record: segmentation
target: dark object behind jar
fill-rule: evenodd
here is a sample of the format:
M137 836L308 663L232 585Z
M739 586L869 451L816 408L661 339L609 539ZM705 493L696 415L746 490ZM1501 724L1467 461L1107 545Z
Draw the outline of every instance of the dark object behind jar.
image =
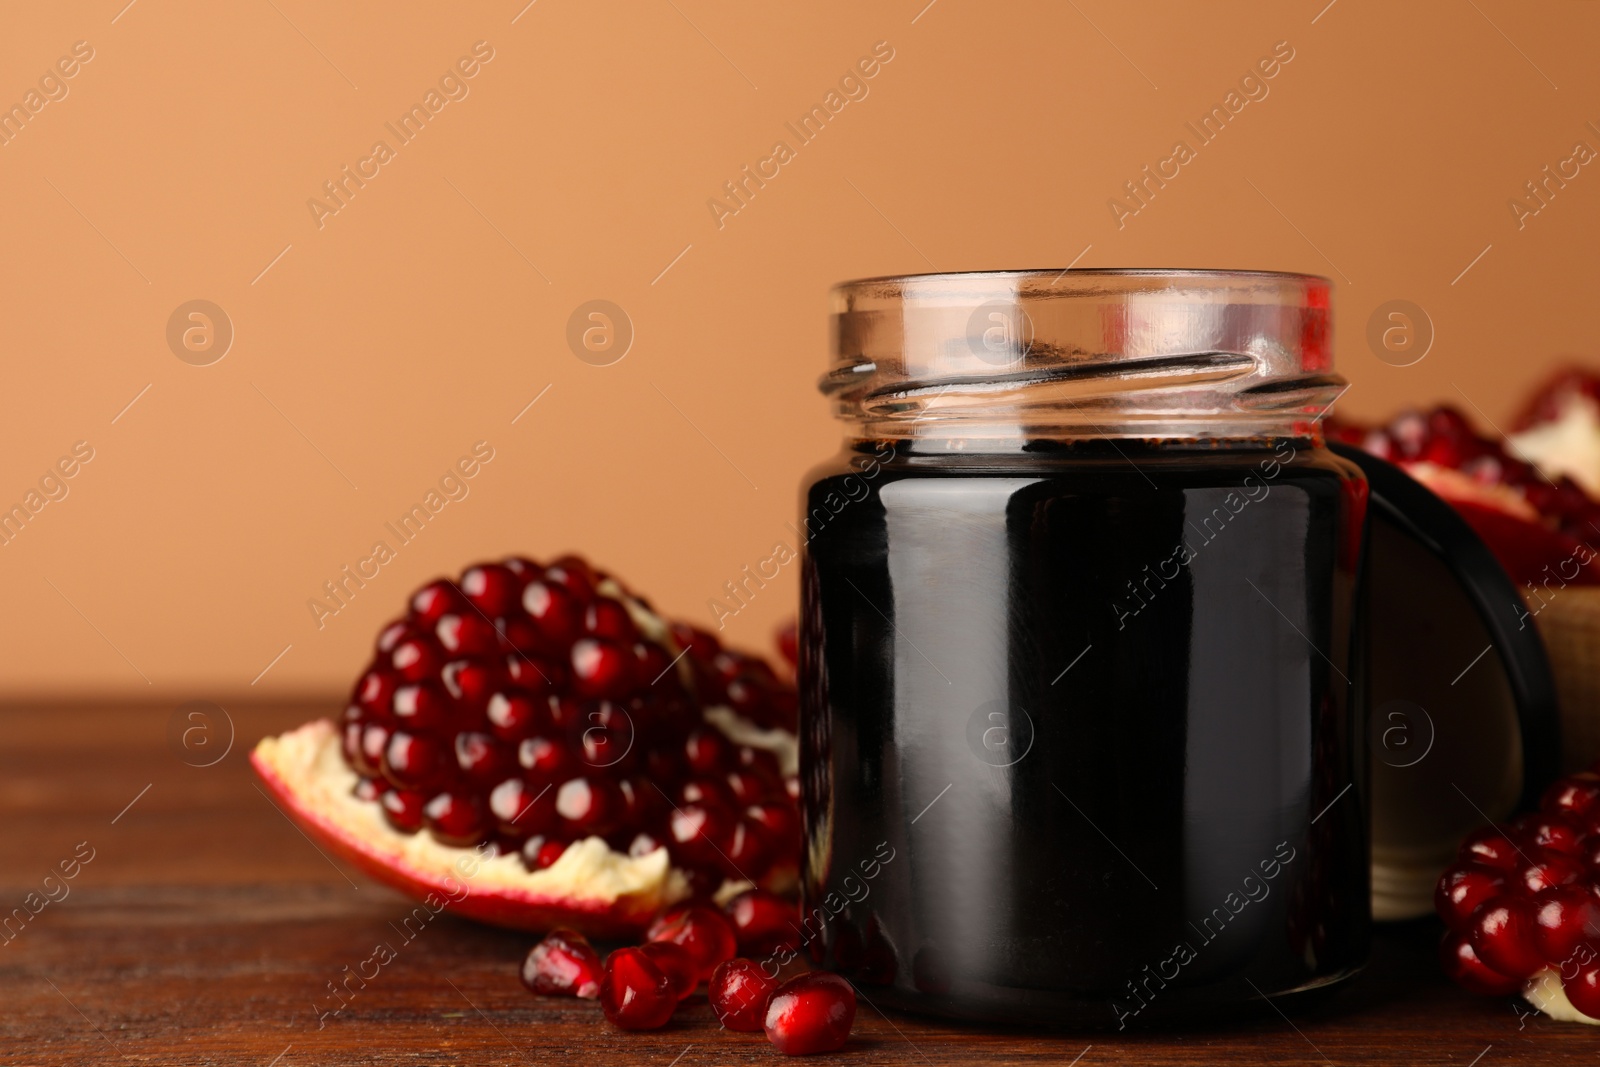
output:
M819 470L804 498L806 529L800 671L807 835L805 931L814 960L849 975L877 1005L990 1021L1121 1027L1203 1015L1339 980L1365 962L1369 932L1366 752L1361 722L1352 705L1352 628L1365 485L1353 465L1304 439L1193 449L1087 440L998 455L925 457L881 443Z

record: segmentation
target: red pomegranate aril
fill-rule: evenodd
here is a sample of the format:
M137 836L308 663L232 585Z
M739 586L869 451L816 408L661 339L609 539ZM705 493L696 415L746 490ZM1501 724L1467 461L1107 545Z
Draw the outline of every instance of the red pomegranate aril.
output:
M545 573L548 580L566 588L582 601L586 602L594 596L595 588L603 579L603 575L585 560L575 555L567 555L554 560L547 569Z
M498 634L491 622L475 612L470 611L465 614L452 614L443 616L436 624L435 633L442 647L452 654L469 656L480 655L495 651L498 646Z
M364 674L355 687L354 700L369 715L387 717L390 711L390 705L396 686L395 676L388 671L370 670Z
M633 837L627 849L627 854L634 859L647 855L659 848L664 847L664 843L660 840L647 832L640 832Z
M402 680L409 682L422 681L436 676L444 659L436 643L427 637L413 636L404 639L397 644L391 654L391 663Z
M489 795L489 808L501 833L518 839L554 828L556 821L553 795L549 786L535 788L521 778L509 778L496 785Z
M731 826L731 819L725 808L708 804L688 804L675 808L668 820L668 832L676 851L690 863L709 866L717 864L721 858L719 841L725 838Z
M618 600L602 597L589 604L585 612L583 625L585 632L595 636L609 639L630 646L639 634L626 609Z
M1537 919L1532 901L1524 896L1502 895L1483 904L1474 918L1469 934L1476 956L1486 965L1508 978L1525 979L1541 968L1546 962L1540 953L1535 940L1537 936Z
M382 774L383 759L392 731L386 727L377 723L357 724L352 723L346 726L346 741L354 741L356 751L345 750L353 768L359 773L369 777L375 777ZM352 726L357 733L353 740L350 735Z
M352 794L356 799L367 802L378 803L384 791L388 789L387 783L378 778L361 777L352 789Z
M1576 883L1583 877L1584 867L1580 861L1562 853L1546 850L1531 853L1531 861L1519 867L1513 879L1513 884L1522 886L1528 894L1535 894L1549 887Z
M413 594L410 604L412 618L423 624L430 626L445 614L458 610L463 606L463 598L455 585L447 579L440 578L430 582Z
M425 821L434 837L446 844L461 847L475 844L484 839L487 821L482 807L474 796L452 793L440 793L429 800L423 811Z
M459 587L462 594L485 616L494 618L504 615L516 605L521 597L523 582L508 566L501 564L479 564L468 569L463 573Z
M1560 778L1546 790L1541 801L1541 809L1547 811L1557 811L1579 818L1594 815L1600 807L1600 775L1587 771Z
M846 1043L852 1027L856 1009L855 993L849 983L837 975L826 972L813 972L799 976L781 985L769 1001L764 1021L764 1029L769 1040L781 1052L787 1055L804 1055L837 1050Z
M681 805L708 805L728 809L734 808L736 798L731 788L723 781L717 779L697 778L684 784L678 792L678 800Z
M631 1030L656 1029L666 1024L678 1002L670 979L656 962L638 948L619 948L606 957L599 998L606 1018L619 1027Z
M546 641L554 645L566 645L580 632L582 609L569 590L554 582L534 581L523 590L522 607L536 625Z
M537 736L522 740L518 748L518 763L535 776L542 778L556 778L575 768L576 762L565 746L547 737Z
M633 687L632 656L621 647L611 642L598 639L586 638L578 641L572 647L570 656L573 686L580 695L597 698L614 698L623 696Z
M522 853L524 865L534 871L544 870L554 865L566 851L566 843L535 834L524 843Z
M521 967L521 980L531 991L543 995L560 995L591 999L598 998L604 975L604 964L599 954L581 934L568 929L555 929L530 950Z
M1517 820L1515 830L1524 850L1532 854L1530 849L1545 849L1573 856L1581 855L1584 830L1571 819L1555 813L1538 812Z
M567 823L570 829L579 836L604 835L612 825L620 805L620 798L615 784L602 778L580 777L563 782L556 791L555 807L557 812Z
M421 788L435 784L447 777L443 747L433 738L398 730L390 734L383 754L382 773L397 788L406 789Z
M403 833L415 833L423 827L426 795L416 790L399 790L391 788L382 793L379 799L381 809L387 821L396 829Z
M684 750L687 763L692 770L703 775L712 775L720 773L729 768L733 759L733 747L725 735L713 728L698 728L690 732L685 741Z
M1536 920L1535 943L1547 962L1558 965L1570 958L1580 945L1600 938L1600 904L1589 887L1580 885L1563 885L1543 890L1533 897Z
M708 1000L717 1019L726 1029L743 1032L759 1032L763 1030L768 1002L779 985L777 979L767 975L760 964L748 958L735 958L718 965L708 984Z
M541 725L544 702L524 691L494 693L486 705L486 714L491 730L497 738L510 742L518 742L532 734Z
M1448 869L1441 877L1435 892L1435 908L1448 927L1454 930L1467 930L1477 908L1488 900L1505 892L1506 878L1503 872L1475 864L1466 864Z
M416 631L407 620L395 620L386 625L379 633L374 646L380 654L387 656L391 655L401 642L408 638L416 636Z
M682 946L696 963L698 981L708 980L718 964L733 957L737 949L737 941L731 925L719 912L707 905L692 904L679 906L669 910L655 920L647 931L647 939L654 941L668 941Z
M735 932L739 952L752 957L764 957L799 947L798 912L796 905L768 891L758 888L744 891L728 901L724 909Z
M447 715L447 699L438 684L433 682L420 682L402 686L396 689L392 702L392 711L395 722L403 729L410 731L427 731L436 729L444 723Z
M699 984L697 968L689 953L681 946L671 942L655 941L639 946L640 950L657 964L671 981L674 995L681 1000L691 995Z
M745 819L759 827L761 835L773 856L798 858L801 834L801 828L798 814L792 802L772 802L747 806L744 815Z
M746 771L731 771L725 777L729 794L734 802L741 805L755 803L767 797L775 788L774 783L754 773Z
M1580 967L1570 978L1563 973L1562 978L1563 989L1569 1001L1578 1011L1592 1019L1600 1019L1600 960Z
M1509 872L1514 870L1525 861L1516 845L1499 827L1486 826L1474 831L1465 838L1459 850L1459 855L1462 860Z
M765 842L752 822L740 818L734 823L725 843L721 847L724 871L729 877L752 881L765 871L768 854Z
M478 789L490 788L505 779L516 767L516 762L508 748L489 734L468 731L457 734L454 745L457 764L468 781Z
M506 681L506 673L499 664L477 660L457 660L446 664L442 669L441 676L445 689L461 709L476 712L484 710L493 695Z

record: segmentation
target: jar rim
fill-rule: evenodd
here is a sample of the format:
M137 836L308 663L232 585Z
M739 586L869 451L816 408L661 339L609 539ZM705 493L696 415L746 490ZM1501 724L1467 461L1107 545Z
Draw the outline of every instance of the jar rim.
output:
M1250 270L1068 268L911 274L849 280L831 288L833 361L818 385L841 418L859 423L870 436L982 435L1125 436L1258 436L1308 433L1346 383L1331 372L1331 280L1316 274Z

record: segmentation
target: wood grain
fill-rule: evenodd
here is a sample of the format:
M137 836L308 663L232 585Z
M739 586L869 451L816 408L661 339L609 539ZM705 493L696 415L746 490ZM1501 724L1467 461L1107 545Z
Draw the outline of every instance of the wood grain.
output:
M209 768L188 767L166 740L170 707L25 707L0 710L0 911L9 912L84 840L95 850L61 901L47 904L0 952L0 1061L9 1064L419 1064L582 1063L586 1067L774 1062L775 1052L760 1037L720 1031L702 997L688 1002L664 1031L626 1035L605 1024L595 1003L529 996L516 980L517 963L533 939L441 916L408 941L396 924L411 908L402 898L345 870L323 855L256 790L242 755L255 738L332 709L305 705L228 708L238 737L228 756ZM1252 1021L1181 1033L1001 1031L958 1027L861 1008L854 1037L838 1058L864 1064L1080 1064L1420 1064L1593 1063L1600 1050L1600 1032L1518 1015L1511 1002L1470 998L1444 982L1432 957L1438 929L1429 921L1383 930L1368 971L1343 991L1287 1020L1267 1004ZM337 1002L327 992L383 942L396 954L336 1015L318 1016Z

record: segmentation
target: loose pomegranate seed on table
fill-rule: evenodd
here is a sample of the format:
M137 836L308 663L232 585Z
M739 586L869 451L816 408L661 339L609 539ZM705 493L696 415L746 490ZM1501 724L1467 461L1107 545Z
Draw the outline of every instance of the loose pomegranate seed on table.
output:
M605 1017L619 1027L630 1030L655 1029L665 1025L679 1001L670 978L655 960L638 948L619 948L606 957L599 996Z
M746 958L735 958L718 965L708 985L708 997L713 1011L721 1025L731 1030L746 1032L763 1032L768 1003L780 984L776 978L768 976L760 963Z
M545 995L564 995L590 999L598 998L604 969L600 955L582 935L570 930L558 929L552 931L529 952L521 968L522 982L532 991Z
M708 905L686 905L669 909L650 926L646 937L652 941L667 941L682 946L693 960L697 970L697 981L708 980L719 964L734 957L737 950L737 942L733 928L723 915Z
M774 992L769 1000L764 1021L764 1030L769 1040L780 1051L788 1055L803 1055L837 1050L845 1044L851 1031L856 1009L855 991L845 979L828 972L812 972L791 979Z

